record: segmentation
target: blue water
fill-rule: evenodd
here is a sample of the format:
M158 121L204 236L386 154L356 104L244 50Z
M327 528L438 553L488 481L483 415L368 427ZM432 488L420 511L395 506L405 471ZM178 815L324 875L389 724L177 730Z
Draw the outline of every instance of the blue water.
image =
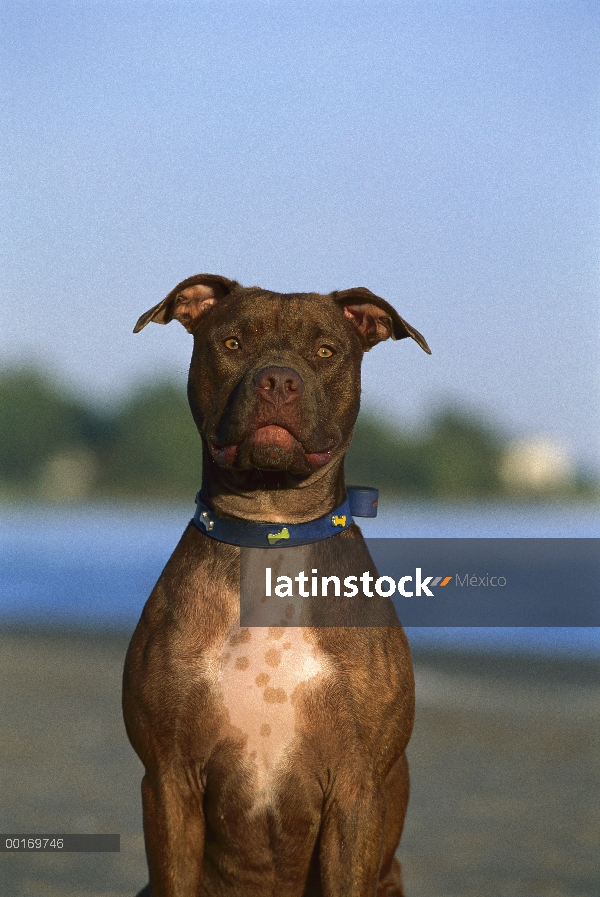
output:
M0 511L0 621L13 624L134 627L154 584L192 514L193 505L173 508L111 509L104 507L65 509L32 508ZM565 505L484 506L480 505L398 505L386 508L384 504L377 519L359 521L365 537L480 537L597 538L600 534L600 507ZM600 654L600 629L413 629L409 633L412 644L543 652Z

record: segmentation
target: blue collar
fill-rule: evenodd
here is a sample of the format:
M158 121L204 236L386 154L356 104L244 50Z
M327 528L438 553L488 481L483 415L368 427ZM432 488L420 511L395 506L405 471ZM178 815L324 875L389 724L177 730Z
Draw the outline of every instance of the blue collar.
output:
M377 513L378 490L365 487L348 487L346 497L343 503L328 514L314 520L302 523L275 523L255 524L244 521L220 518L202 501L200 491L196 497L196 511L194 517L194 523L198 529L211 538L223 542L244 547L265 548L272 547L281 548L307 544L323 540L347 529L353 522L353 516L375 517Z

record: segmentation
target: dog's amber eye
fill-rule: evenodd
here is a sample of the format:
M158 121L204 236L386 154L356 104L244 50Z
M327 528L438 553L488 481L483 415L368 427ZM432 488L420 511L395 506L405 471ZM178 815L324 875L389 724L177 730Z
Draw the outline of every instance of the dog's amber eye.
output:
M334 352L330 347L326 346L322 346L317 350L317 354L319 357L326 358L333 356Z
M229 338L224 341L224 345L231 350L236 350L240 348L240 344L238 340L234 338Z

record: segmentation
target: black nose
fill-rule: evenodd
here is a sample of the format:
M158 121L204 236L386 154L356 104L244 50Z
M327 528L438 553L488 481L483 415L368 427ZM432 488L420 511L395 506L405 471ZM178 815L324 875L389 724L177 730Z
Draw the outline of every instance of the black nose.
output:
M290 368L271 366L259 370L253 379L258 393L262 398L275 404L286 404L296 400L301 396L304 388L304 383L299 373Z

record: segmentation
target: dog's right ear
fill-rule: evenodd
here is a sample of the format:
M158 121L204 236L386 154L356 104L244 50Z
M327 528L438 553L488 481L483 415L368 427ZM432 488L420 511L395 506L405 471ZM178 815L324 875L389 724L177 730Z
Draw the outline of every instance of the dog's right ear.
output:
M399 340L410 337L428 354L432 353L422 334L404 320L389 303L363 286L342 291L335 291L331 295L335 302L342 305L345 316L352 322L356 329L363 346L364 351L369 351L374 345L389 338Z
M151 321L162 324L167 324L173 319L177 319L189 333L193 332L200 317L220 300L234 289L240 286L237 282L218 275L206 274L199 274L186 279L180 283L158 304L143 314L138 320L132 332L137 333Z

